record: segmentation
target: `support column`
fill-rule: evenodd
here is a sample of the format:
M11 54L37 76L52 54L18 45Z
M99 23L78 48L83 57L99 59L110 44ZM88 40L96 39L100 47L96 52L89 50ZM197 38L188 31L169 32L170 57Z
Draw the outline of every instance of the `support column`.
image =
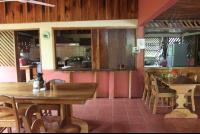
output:
M97 72L95 70L94 77L94 82L97 83ZM95 100L97 97L97 88L96 91L94 95Z
M110 72L109 75L109 99L114 99L114 73L116 72Z

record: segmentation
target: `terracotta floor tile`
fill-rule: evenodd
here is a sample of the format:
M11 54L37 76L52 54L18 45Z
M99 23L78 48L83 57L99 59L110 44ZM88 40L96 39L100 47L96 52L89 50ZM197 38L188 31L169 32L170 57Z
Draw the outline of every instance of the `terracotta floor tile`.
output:
M126 110L140 110L138 106L136 105L126 105Z
M126 111L125 105L113 105L112 109L115 110L122 110Z
M194 133L194 131L187 125L181 125L177 124L179 125L174 125L172 126L177 133Z
M148 128L150 133L157 133L157 131L154 125L152 124L147 124Z
M143 110L140 110L143 116L148 116L149 118L149 113L148 115L147 111Z
M176 133L176 131L170 126L155 126L155 128L156 128L158 133Z
M112 105L112 100L107 100L109 101L104 100L102 101L100 101L100 105Z
M147 125L145 124L130 124L131 132L132 133L149 133L149 130Z
M150 117L146 116L143 116L146 122L146 124L153 124L153 122L152 122Z
M99 105L100 104L100 100L91 100L87 102L87 105Z
M155 125L170 125L170 124L167 119L161 118L151 118L152 123Z
M200 125L200 119L183 119L187 124L191 126L194 125Z
M196 133L200 133L200 128L199 130L200 126L198 125L191 125L190 128Z
M127 114L125 110L113 110L113 116L127 116Z
M100 105L99 108L99 110L112 110L112 105Z
M88 105L84 108L87 109L94 109L98 110L99 106L100 105Z
M127 116L113 116L112 119L113 124L129 124L129 120Z
M163 118L164 119L165 114L155 114L149 113L149 117L152 118Z
M82 116L81 119L88 123L90 125L91 125L95 124L96 120L96 116Z
M113 124L112 128L112 132L115 133L130 133L130 128L129 124Z
M97 118L96 123L99 124L108 123L112 123L112 116L97 116Z
M112 116L112 110L108 109L99 109L98 114L98 116Z
M138 117L134 116L132 117L128 117L129 119L129 123L132 124L146 124L144 117Z
M169 123L173 126L174 125L187 126L189 125L182 119L168 119L167 118L168 122L171 122Z
M93 132L94 133L111 133L112 131L112 124L95 124L95 128Z
M86 109L83 113L84 116L96 116L98 111L99 110L93 109Z
M132 111L128 110L127 109L128 116L143 116L140 110L133 111L131 110Z
M113 101L113 103L111 104L116 105L124 105L125 104L124 101Z

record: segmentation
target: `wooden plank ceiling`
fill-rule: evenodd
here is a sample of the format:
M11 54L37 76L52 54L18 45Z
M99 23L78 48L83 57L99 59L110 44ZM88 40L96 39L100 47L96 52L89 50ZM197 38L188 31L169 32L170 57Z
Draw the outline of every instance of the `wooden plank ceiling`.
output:
M51 7L32 4L28 3L14 2L0 2L0 23L21 23L42 22L51 22L70 21L74 21L97 20L106 20L129 19L138 19L138 0L37 0L44 2L56 5L56 7Z
M200 0L180 0L168 9L155 18L151 21L145 25L145 29L199 29L200 27L200 15L199 10L200 4Z
M154 19L155 20L200 20L200 15L199 10L200 4L200 0L180 0L172 6L161 14Z

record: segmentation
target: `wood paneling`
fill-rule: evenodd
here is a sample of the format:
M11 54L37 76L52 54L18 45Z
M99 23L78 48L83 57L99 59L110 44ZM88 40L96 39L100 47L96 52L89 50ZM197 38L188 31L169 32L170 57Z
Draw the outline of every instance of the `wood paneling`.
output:
M126 49L127 63L127 68L134 68L135 66L135 56L133 52L132 51L132 50L135 45L135 38L136 34L135 36L136 32L135 34L136 31L133 29L127 29L126 32L126 40L127 44Z
M93 29L91 33L92 35L91 39L92 41L92 69L100 69L100 65L99 50L99 30L94 29L94 31Z
M119 30L109 30L108 35L108 68L111 69L117 69L118 67L118 52L119 54L118 50L119 44L118 38L119 40Z
M136 33L135 29L111 29L103 30L101 29L99 33L99 41L100 49L99 47L100 55L100 69L119 69L120 64L121 65L125 65L125 68L128 69L134 69L135 67L135 54L132 53L132 47L136 46L135 45L135 37L136 39L135 31Z
M103 69L107 69L108 67L108 29L102 29L104 30L99 30L99 38L100 52L100 68Z
M56 5L56 7L51 7L38 5L34 4L17 2L0 2L0 23L18 23L43 22L47 22L52 21L50 22L65 21L72 21L95 20L106 20L129 19L137 19L138 5L138 0L39 0L39 1L48 3Z

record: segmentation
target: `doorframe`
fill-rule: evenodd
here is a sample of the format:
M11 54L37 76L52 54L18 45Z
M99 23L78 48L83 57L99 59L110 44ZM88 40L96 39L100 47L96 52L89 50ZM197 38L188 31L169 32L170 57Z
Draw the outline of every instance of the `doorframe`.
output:
M16 75L16 82L21 82L21 74L20 69L19 58L20 58L18 46L18 36L17 32L20 31L31 31L38 30L39 34L39 42L41 46L40 34L40 30L39 28L37 29L22 29L12 30L14 33L14 38L13 38L15 46L14 44L15 49L14 47L15 53L15 61ZM39 45L40 56L41 70L42 73L42 60L41 56L42 56L41 52L41 48Z

